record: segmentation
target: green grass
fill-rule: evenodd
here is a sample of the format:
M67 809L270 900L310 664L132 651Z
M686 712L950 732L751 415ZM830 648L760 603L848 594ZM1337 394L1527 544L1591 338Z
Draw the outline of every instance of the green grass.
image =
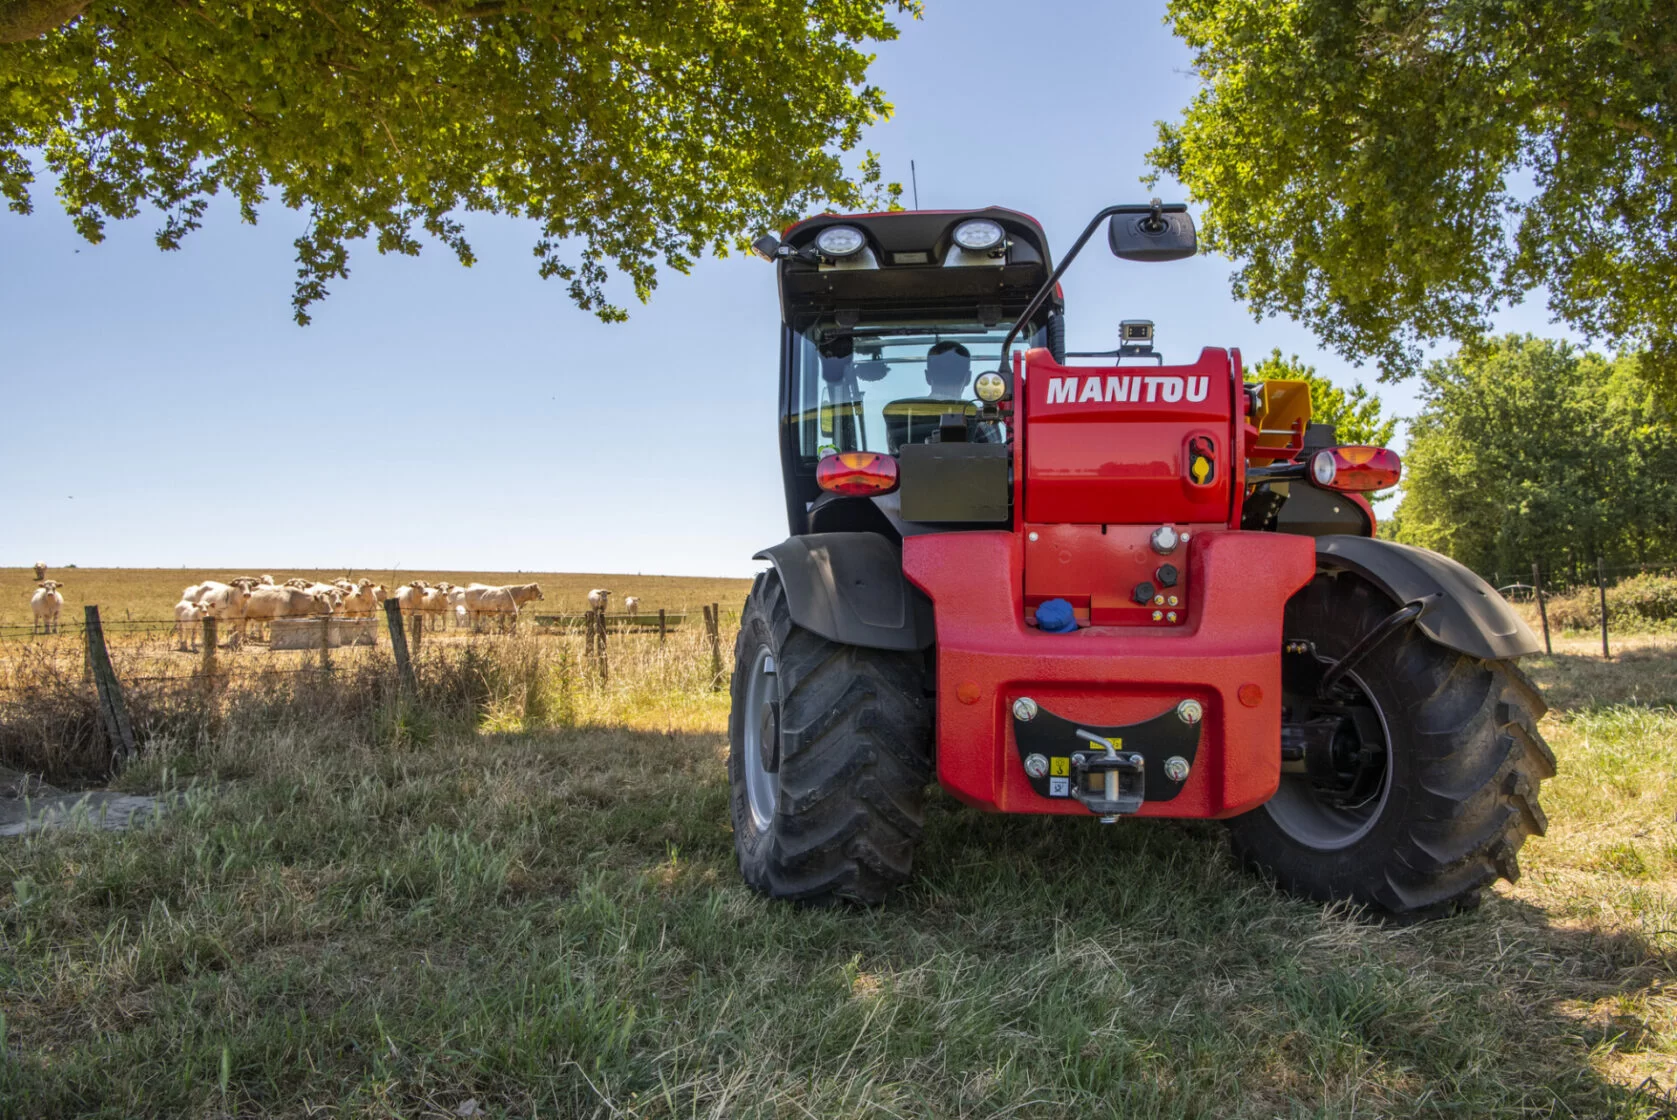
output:
M771 1117L931 1116L1296 1117L1672 1116L1677 845L1670 753L1677 715L1647 698L1664 694L1664 665L1652 659L1599 668L1576 654L1532 666L1566 707L1544 723L1564 770L1543 792L1551 831L1523 851L1524 877L1470 915L1407 929L1288 899L1231 866L1218 826L990 817L934 796L916 882L880 910L810 910L762 901L738 883L727 820L725 700L674 678L653 689L622 673L608 693L580 686L562 726L538 730L511 704L484 728L352 737L308 723L165 743L121 778L127 789L190 788L184 807L137 834L48 834L0 845L0 1115L452 1116L469 1099L494 1116Z

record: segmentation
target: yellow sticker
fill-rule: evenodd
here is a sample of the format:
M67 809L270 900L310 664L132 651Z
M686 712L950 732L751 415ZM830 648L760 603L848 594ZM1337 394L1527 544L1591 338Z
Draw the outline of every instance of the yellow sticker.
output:
M1050 776L1069 776L1069 757L1062 756L1050 758Z

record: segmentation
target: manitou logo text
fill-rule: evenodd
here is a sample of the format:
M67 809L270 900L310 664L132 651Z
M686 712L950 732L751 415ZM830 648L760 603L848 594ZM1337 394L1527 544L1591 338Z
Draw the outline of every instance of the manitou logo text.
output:
M1047 404L1122 403L1175 403L1180 401L1201 402L1207 398L1209 378L1204 376L1144 375L1126 375L1052 378L1048 380Z

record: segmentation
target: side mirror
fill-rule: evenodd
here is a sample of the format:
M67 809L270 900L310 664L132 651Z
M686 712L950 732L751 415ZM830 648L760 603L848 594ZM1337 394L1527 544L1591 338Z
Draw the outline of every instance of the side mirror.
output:
M1197 235L1191 215L1185 212L1167 212L1156 214L1116 214L1109 221L1109 244L1113 254L1123 259L1141 262L1171 261L1193 256L1197 250Z

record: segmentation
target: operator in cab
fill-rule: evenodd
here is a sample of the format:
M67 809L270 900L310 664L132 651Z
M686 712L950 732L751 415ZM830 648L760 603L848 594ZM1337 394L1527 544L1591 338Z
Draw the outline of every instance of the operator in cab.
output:
M928 397L940 400L966 400L966 389L971 380L971 355L966 346L958 342L946 340L934 344L928 351L925 375L930 391Z
M971 354L964 344L951 340L942 340L928 350L924 374L929 391L926 396L895 401L885 406L884 415L887 429L888 449L894 455L904 443L928 443L942 438L941 428L944 416L951 413L963 414L968 418L967 439L973 442L1001 442L1002 436L994 423L973 421L978 412L970 400ZM950 402L959 402L957 407L949 407Z

